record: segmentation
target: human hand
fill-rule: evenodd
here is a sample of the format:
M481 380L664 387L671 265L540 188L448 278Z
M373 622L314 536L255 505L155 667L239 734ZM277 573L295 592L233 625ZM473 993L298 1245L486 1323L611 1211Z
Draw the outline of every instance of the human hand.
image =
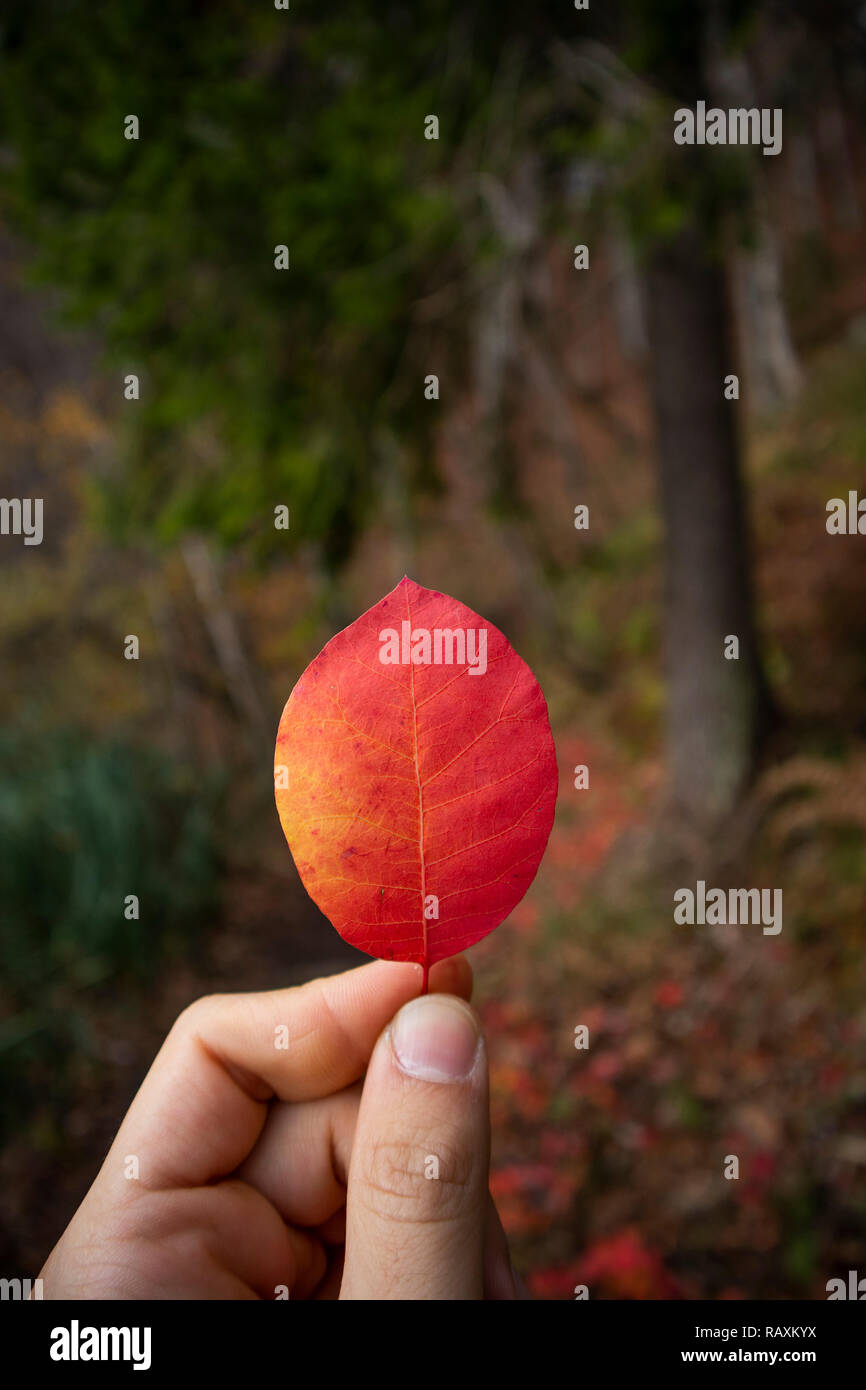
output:
M504 1235L487 1188L489 1129L487 1058L480 1028L469 1006L472 970L457 956L432 968L429 995L418 999L420 967L379 961L295 989L200 998L180 1015L152 1065L89 1192L43 1268L44 1297L80 1299L272 1299L276 1297L369 1299L512 1299L518 1297Z

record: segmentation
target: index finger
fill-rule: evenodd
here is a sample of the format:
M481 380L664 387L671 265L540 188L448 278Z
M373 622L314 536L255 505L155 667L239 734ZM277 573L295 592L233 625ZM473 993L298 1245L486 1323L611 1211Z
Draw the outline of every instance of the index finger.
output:
M137 1156L141 1186L152 1189L202 1184L233 1172L250 1152L264 1126L268 1102L275 1096L286 1102L327 1096L353 1083L364 1073L376 1039L399 1008L419 993L423 976L418 965L376 961L356 969L293 988L256 993L209 996L195 1002L177 1020L134 1099L105 1162L120 1179L129 1155ZM471 995L471 967L460 956L438 963L430 973L430 991ZM123 1182L127 1191L137 1185Z

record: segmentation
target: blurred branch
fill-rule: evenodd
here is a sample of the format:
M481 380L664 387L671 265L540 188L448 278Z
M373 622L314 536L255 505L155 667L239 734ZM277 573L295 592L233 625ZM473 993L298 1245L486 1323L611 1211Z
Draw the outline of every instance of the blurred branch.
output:
M265 708L251 664L244 649L237 624L225 598L219 573L210 544L200 535L191 535L182 542L181 551L230 696L242 720L255 755L267 748L270 756L274 728Z

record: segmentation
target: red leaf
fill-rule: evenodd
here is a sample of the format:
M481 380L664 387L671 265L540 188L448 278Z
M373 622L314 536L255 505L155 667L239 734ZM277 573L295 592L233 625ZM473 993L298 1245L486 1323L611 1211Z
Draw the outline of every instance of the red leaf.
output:
M659 983L655 992L655 1001L662 1009L675 1009L682 1004L684 997L684 991L679 982L672 980L667 980Z
M560 1297L571 1297L578 1282L577 1270L574 1265L565 1265L533 1270L529 1275L529 1289L532 1295L538 1298L549 1299Z
M590 1285L596 1283L615 1297L634 1300L676 1298L680 1296L679 1286L658 1255L646 1247L639 1233L634 1228L627 1228L597 1241L585 1254L578 1266L578 1274L581 1281Z
M459 602L404 578L390 594L332 639L299 679L282 714L274 757L277 809L300 875L310 895L348 943L378 957L430 965L473 944L495 928L523 896L534 877L550 833L557 791L557 767L544 696L532 673L497 629Z

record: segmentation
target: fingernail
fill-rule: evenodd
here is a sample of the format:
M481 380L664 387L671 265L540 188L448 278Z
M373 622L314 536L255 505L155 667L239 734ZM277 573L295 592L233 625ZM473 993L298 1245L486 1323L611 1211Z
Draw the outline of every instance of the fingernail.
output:
M479 1043L479 1030L473 1013L461 1000L445 995L427 995L416 999L404 1006L397 1015L392 1027L392 1046L398 1064L403 1071L416 1078L442 1082L464 1080L472 1070Z

